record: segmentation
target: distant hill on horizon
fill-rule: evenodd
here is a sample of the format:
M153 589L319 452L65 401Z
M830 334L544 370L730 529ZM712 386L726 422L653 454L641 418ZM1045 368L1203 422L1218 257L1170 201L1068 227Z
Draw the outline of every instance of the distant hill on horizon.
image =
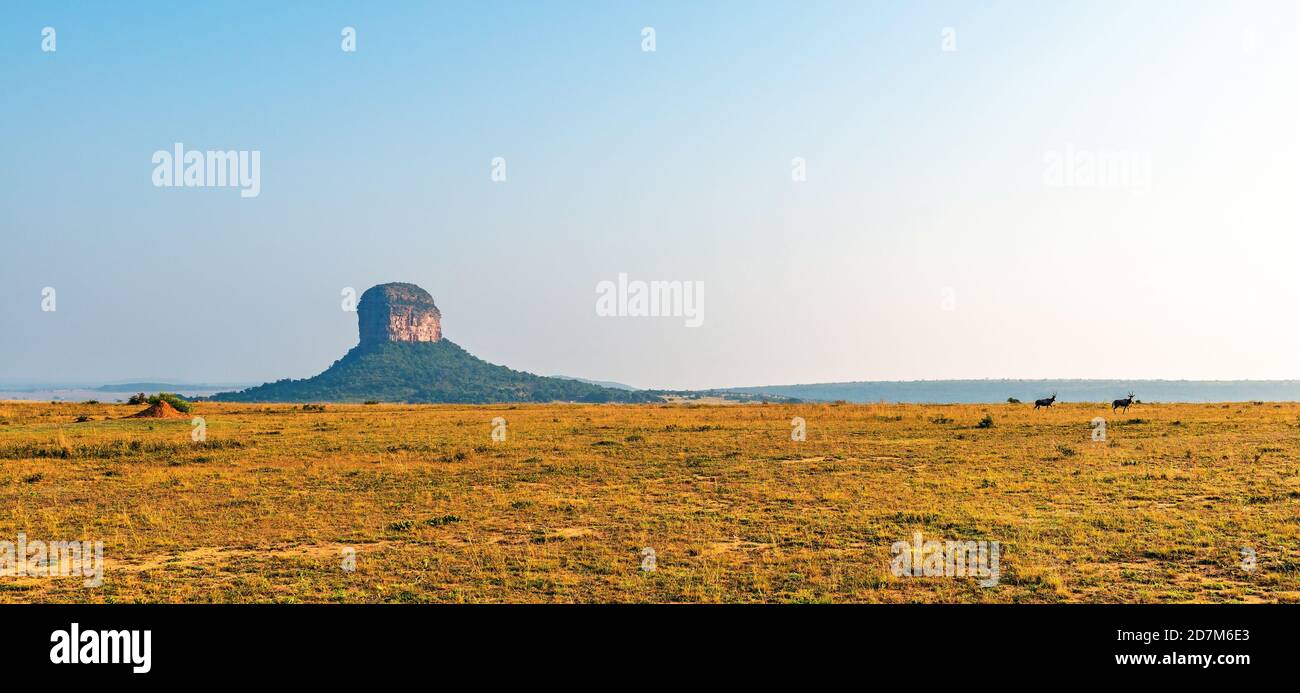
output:
M618 382L591 379L574 376L558 375L552 376L553 377L568 380L573 380L589 384L616 389L623 390L634 391L643 389Z
M114 393L129 392L153 392L164 391L171 392L194 391L216 391L231 387L229 383L224 385L201 383L185 383L150 381L141 381L139 382L111 383L90 388L97 391Z
M1212 380L1036 379L1030 380L1004 379L970 380L871 381L721 388L715 391L787 397L811 401L930 403L1000 403L1011 397L1027 402L1056 393L1060 402L1108 402L1133 392L1138 400L1152 402L1191 402L1300 401L1300 380Z

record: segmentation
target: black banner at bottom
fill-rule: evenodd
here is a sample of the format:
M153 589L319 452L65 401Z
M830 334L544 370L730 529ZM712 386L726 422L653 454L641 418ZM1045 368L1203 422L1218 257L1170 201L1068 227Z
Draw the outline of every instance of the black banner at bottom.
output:
M1038 670L1054 677L1097 676L1117 679L1222 676L1236 677L1285 671L1294 660L1292 629L1300 607L1277 605L1085 605L623 606L569 605L542 606L328 605L0 605L0 658L8 672L19 670L50 683L64 679L122 679L126 682L248 682L250 677L303 681L380 680L458 671L496 682L507 679L529 682L583 678L596 666L624 670L629 677L675 677L688 667L694 677L726 680L856 676L883 666L919 680Z

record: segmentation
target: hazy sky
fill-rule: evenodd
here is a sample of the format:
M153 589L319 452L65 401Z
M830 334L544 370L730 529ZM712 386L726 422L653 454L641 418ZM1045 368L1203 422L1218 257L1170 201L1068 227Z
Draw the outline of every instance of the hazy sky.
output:
M0 30L0 380L102 381L143 377L232 383L314 375L356 343L356 314L340 309L342 288L408 280L429 289L443 313L445 335L481 358L528 371L618 380L639 386L698 387L851 380L1008 377L1300 378L1300 136L1299 2L858 2L232 3L8 3ZM151 156L178 142L193 150L259 150L261 195L243 199L235 188L155 188ZM622 272L634 279L704 282L704 325L689 329L681 318L599 317L596 285ZM493 157L506 159L506 182L491 180ZM356 28L356 52L340 48L346 26ZM56 311L41 310L44 287L56 289ZM46 26L56 29L56 51L41 50ZM654 27L655 51L643 51L643 27ZM806 180L795 181L794 158L805 161Z

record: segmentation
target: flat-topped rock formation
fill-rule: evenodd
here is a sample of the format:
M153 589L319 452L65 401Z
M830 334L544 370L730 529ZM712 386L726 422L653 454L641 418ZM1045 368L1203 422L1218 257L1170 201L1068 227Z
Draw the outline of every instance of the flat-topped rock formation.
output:
M663 398L650 392L615 389L569 379L544 377L514 370L478 359L442 336L441 315L429 293L412 283L389 283L370 288L363 293L357 306L360 343L318 376L300 380L282 380L235 392L220 393L208 398L215 401L248 402L358 402L373 401L423 403L574 402L660 402Z
M363 347L386 342L437 342L442 338L441 315L430 294L416 285L407 283L387 283L370 288L362 294L357 308L360 343Z

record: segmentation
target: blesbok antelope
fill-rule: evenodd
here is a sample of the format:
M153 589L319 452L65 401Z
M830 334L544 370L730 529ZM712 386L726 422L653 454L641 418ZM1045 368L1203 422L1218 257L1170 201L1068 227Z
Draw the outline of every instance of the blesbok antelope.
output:
M1126 399L1121 399L1113 400L1112 405L1112 412L1121 407L1126 412L1128 407L1133 403L1134 395L1131 391Z
M1054 403L1057 396L1054 392L1050 398L1035 400L1034 407L1035 411L1041 407L1045 407L1050 408Z

